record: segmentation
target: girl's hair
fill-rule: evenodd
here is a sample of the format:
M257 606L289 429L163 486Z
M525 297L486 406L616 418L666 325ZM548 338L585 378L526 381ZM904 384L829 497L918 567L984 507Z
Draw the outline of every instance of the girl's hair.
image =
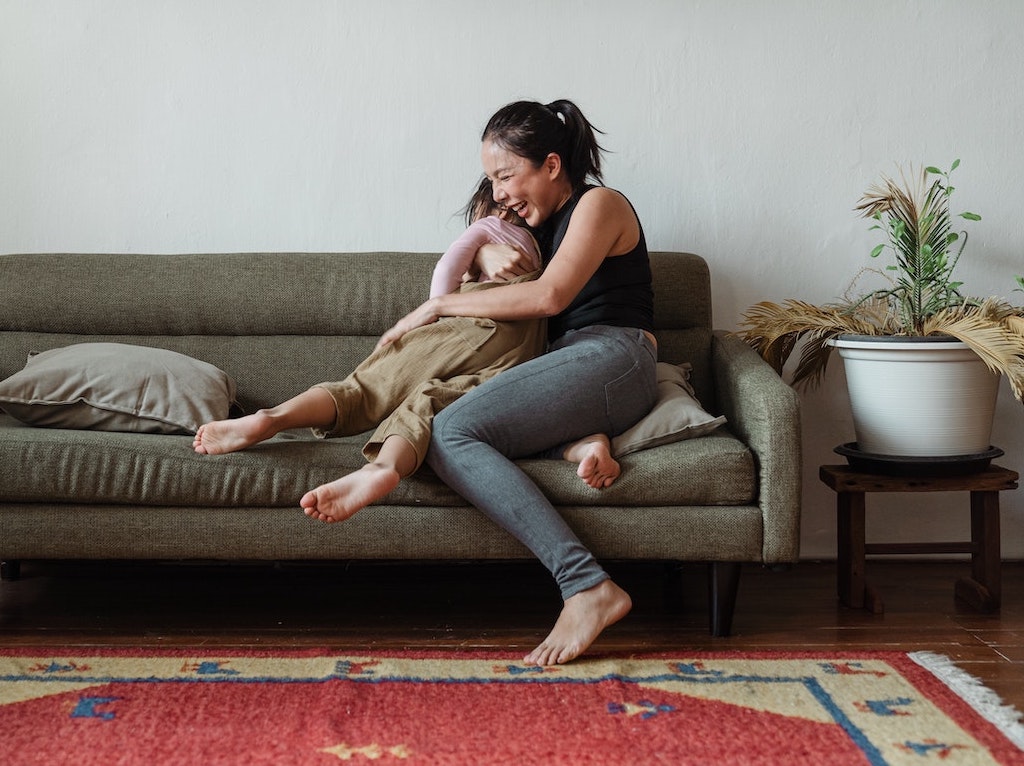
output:
M576 189L585 183L588 177L603 185L601 170L601 154L604 150L597 141L595 133L602 133L592 125L572 101L561 99L546 105L529 101L518 101L501 108L491 118L483 132L481 140L494 142L503 148L532 162L538 168L550 153L558 154L566 168L572 188Z
M492 183L488 178L484 177L462 211L465 218L466 226L470 225L481 218L498 213L501 209L500 205L494 201Z

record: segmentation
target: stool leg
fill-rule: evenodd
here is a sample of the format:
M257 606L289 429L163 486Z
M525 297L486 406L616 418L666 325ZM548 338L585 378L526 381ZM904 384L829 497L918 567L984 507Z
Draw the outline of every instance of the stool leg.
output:
M998 491L971 491L972 578L959 580L956 585L956 595L981 612L999 611L1001 604L1001 551L999 505Z
M864 608L865 582L865 493L839 491L837 495L837 577L838 595L842 604L854 608Z

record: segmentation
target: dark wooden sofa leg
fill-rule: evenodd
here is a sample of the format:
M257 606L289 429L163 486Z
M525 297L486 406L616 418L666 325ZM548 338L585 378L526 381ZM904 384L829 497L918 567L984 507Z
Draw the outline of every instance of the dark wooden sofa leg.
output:
M731 634L733 617L741 572L741 564L737 562L711 562L708 567L709 600L710 612L710 630L712 637L725 637Z
M20 561L15 560L11 561L5 561L0 561L0 580L5 581L10 581L17 580L20 575Z

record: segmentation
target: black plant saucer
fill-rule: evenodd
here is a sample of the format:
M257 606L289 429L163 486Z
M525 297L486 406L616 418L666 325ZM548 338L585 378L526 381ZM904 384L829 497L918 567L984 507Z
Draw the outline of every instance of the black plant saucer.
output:
M847 458L849 465L854 469L865 472L890 475L927 477L944 476L962 476L985 471L992 460L1003 455L1004 450L991 446L987 451L965 455L943 456L926 456L922 457L890 455L864 452L858 449L856 441L837 446L833 451Z

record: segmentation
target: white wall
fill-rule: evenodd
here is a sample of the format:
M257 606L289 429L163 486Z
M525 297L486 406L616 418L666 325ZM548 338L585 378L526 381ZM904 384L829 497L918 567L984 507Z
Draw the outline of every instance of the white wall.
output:
M1010 295L1021 258L1024 99L1020 98L1024 4L1016 0L782 0L755 2L526 0L504 5L458 0L0 0L0 252L90 251L151 252L402 249L439 252L461 228L457 213L479 175L478 135L493 109L515 98L573 98L606 134L607 181L628 194L640 212L652 249L697 251L712 263L717 327L734 328L743 309L760 299L829 300L846 287L876 241L852 209L864 188L899 161L946 165L959 156L957 203L982 214L960 274L974 293ZM831 449L853 438L838 359L823 389L805 395L804 557L834 556L833 496L817 481L817 465L838 460ZM868 501L874 538L940 540L967 535L967 497L924 495ZM1008 452L1000 463L1024 473L1024 409L1003 390L993 442ZM1024 558L1024 494L1003 494L1004 555Z

